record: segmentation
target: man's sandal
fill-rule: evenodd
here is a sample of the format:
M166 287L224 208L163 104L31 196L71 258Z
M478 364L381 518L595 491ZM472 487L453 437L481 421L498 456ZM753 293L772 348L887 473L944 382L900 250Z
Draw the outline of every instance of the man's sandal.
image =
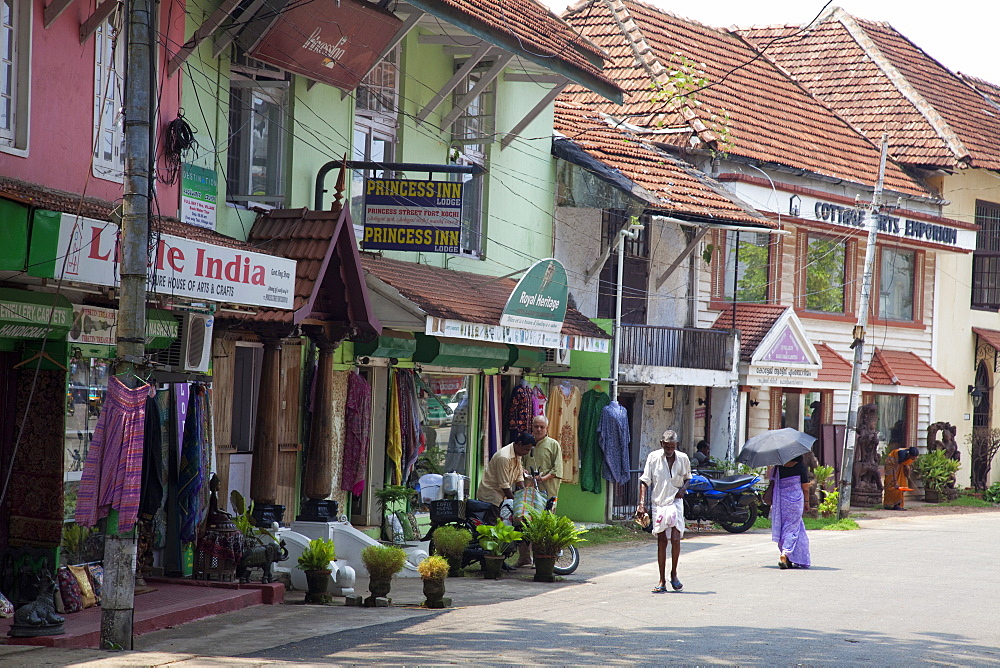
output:
M666 593L666 586L664 585L658 585L652 589L650 593L659 594Z
M674 590L674 591L678 591L682 590L683 586L681 582L677 578L673 578L671 581L671 585Z

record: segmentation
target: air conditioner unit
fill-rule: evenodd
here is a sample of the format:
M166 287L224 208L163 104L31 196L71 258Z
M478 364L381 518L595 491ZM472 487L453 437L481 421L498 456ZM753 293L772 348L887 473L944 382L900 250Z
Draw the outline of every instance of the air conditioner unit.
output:
M538 371L551 373L552 372L567 371L570 367L570 349L545 349L545 362L539 367Z
M214 324L214 316L207 314L189 312L184 314L181 349L182 353L181 363L184 371L195 372L208 372L210 363L212 344L212 332Z

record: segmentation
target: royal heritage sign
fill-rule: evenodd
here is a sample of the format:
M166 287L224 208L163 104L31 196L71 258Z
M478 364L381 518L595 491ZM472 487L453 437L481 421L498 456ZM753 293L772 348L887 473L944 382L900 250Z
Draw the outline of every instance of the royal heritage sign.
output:
M147 290L153 293L183 297L198 300L288 309L293 308L296 261L284 258L196 241L163 233L158 239L148 270ZM29 262L31 275L115 288L120 284L119 229L115 223L47 211L35 211Z
M560 332L565 318L568 295L568 283L565 269L559 261L553 258L548 258L536 262L520 280L509 297L500 319L500 325L547 332Z
M365 221L362 247L366 250L392 250L447 253L460 253L463 183L444 181L372 178L365 181Z

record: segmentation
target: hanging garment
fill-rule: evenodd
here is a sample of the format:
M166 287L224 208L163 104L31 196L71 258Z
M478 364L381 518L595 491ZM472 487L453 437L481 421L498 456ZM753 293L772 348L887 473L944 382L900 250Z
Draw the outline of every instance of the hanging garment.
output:
M583 395L581 404L578 435L580 454L580 483L582 491L600 494L603 489L603 457L599 443L598 432L602 411L610 402L610 396L606 393L591 389Z
M82 474L75 517L77 523L91 528L113 508L119 512L118 527L121 533L134 528L138 512L141 487L145 410L149 386L144 384L132 390L115 376L109 378L107 394L99 416Z
M525 386L519 385L512 392L508 411L507 424L507 441L512 442L521 432L530 432L533 413L531 389Z
M570 388L556 387L548 400L549 435L560 443L563 461L563 474L562 483L579 484L579 454L577 434L581 401L581 394L579 389L575 387Z
M359 373L349 373L348 379L345 415L345 425L346 429L342 464L341 489L360 496L365 486L370 440L371 402L371 386Z
M421 449L422 441L422 433L420 427L420 415L414 379L414 372L410 370L400 370L397 380L397 384L399 396L399 408L400 430L403 456L401 482L406 480L416 462Z
M467 462L466 458L468 439L469 403L467 393L463 397L453 413L452 420L444 465L445 473L454 471L463 474L467 473Z
M483 453L483 466L487 465L489 461L504 445L504 434L502 414L502 399L501 380L500 376L486 376L485 384L487 395L487 414L486 418L487 436L487 446Z
M547 398L540 387L536 386L531 389L532 402L533 416L540 416L546 414L546 410Z
M187 413L183 431L183 443L178 474L178 506L180 513L180 540L184 542L192 542L196 540L199 526L207 512L207 505L204 500L205 478L208 471L207 461L210 456L206 431L207 421L205 388L195 384L190 390Z
M139 513L152 517L162 505L164 493L163 478L163 453L161 437L161 418L156 399L147 396L145 404L145 414L140 502Z
M394 465L394 473L393 484L402 484L403 476L402 470L403 454L403 447L401 431L399 402L398 395L398 383L399 371L394 369L390 372L389 395L389 403L387 411L387 421L386 454L389 459Z
M627 410L616 401L611 401L602 411L598 430L600 446L604 457L604 465L603 478L622 484L627 483L629 479L630 461L629 453L630 443L630 435Z

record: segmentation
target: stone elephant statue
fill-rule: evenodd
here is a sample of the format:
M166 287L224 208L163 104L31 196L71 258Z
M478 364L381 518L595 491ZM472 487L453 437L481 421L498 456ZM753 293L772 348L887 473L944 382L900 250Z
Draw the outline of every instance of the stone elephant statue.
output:
M287 560L289 555L284 539L277 543L258 544L245 551L241 560L237 567L237 575L241 583L248 583L250 579L250 568L260 567L263 571L261 583L273 583L272 566L275 562Z

